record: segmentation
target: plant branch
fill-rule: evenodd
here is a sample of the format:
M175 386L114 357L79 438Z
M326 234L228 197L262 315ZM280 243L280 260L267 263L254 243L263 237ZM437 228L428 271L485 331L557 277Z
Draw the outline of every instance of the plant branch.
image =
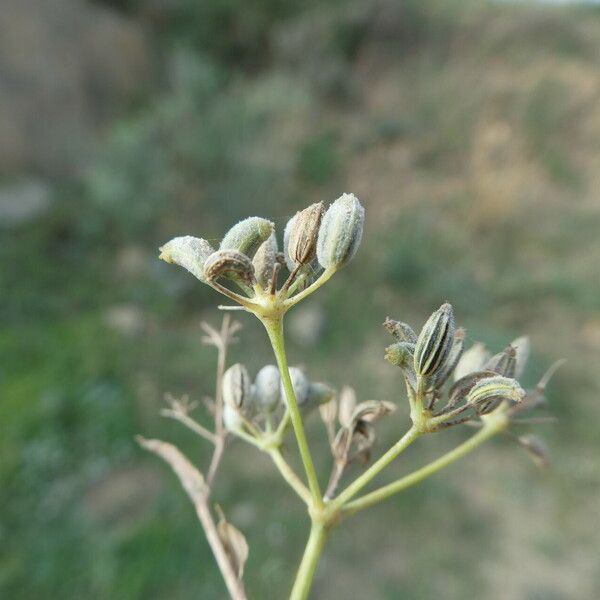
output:
M213 433L201 425L185 413L173 408L167 408L160 411L161 416L175 420L179 422L201 437L216 445L217 443L217 438L214 433Z
M416 484L465 456L505 428L508 420L499 418L485 424L483 428L466 441L444 455L428 464L388 485L384 486L349 503L342 510L343 516L349 516L380 502L385 499L403 490Z
M294 490L298 495L307 505L311 505L312 497L310 491L299 478L285 459L278 448L275 448L268 451L274 463L285 480Z
M262 319L272 345L278 366L287 401L287 406L294 430L301 457L314 503L318 507L324 506L317 476L304 429L302 417L300 412L290 376L285 349L283 330L283 316L275 320Z
M330 503L332 510L340 509L345 504L352 498L403 451L422 435L418 428L413 425L397 443L395 444L360 476L340 493L337 498Z
M137 440L142 447L163 459L172 469L178 477L184 489L194 505L198 518L201 523L232 600L247 600L246 594L243 582L238 576L228 556L219 534L208 504L209 490L202 475L175 446L159 440L148 440L138 435Z
M286 309L289 309L321 287L323 285L334 275L337 269L330 267L332 268L325 269L318 279L314 281L311 285L302 291L282 302Z
M323 550L328 534L328 530L320 523L312 522L310 533L305 549L290 596L290 600L306 600L310 591L319 560Z

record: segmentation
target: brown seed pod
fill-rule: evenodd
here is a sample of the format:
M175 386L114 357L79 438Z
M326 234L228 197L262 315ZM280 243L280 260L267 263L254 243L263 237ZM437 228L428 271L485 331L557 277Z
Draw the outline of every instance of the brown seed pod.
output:
M251 286L255 284L254 268L248 256L238 251L232 250L218 250L208 257L204 265L205 276L208 282L216 281L220 277L238 278L247 284Z
M319 202L314 204L299 212L290 220L286 226L284 237L284 250L286 257L286 263L293 268L306 264L313 260L316 255L316 248L319 230L323 213L323 203Z

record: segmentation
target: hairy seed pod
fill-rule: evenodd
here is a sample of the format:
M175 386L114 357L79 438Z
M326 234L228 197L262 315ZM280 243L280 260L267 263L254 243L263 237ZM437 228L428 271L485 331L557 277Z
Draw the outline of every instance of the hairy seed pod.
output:
M220 277L238 278L245 283L251 286L255 284L254 268L250 260L246 255L234 250L218 250L208 257L204 265L205 277L208 282L216 281Z
M454 380L457 381L474 372L481 371L483 367L490 357L490 354L482 343L475 343L472 347L465 351L463 353L454 371Z
M299 266L307 264L313 260L316 255L316 247L319 230L323 213L323 203L319 202L314 204L299 212L287 223L284 235L284 252L286 256L286 264L293 269Z
M281 395L280 392L280 374L278 368L273 365L266 365L260 369L255 378L255 397L259 408L267 412L274 410L280 402Z
M159 258L170 264L176 264L183 267L191 273L201 281L207 283L204 266L207 259L214 251L210 244L204 239L191 236L183 236L174 238L161 247Z
M227 404L223 405L223 414L222 416L224 425L227 430L233 432L240 430L243 426L244 420L242 416L238 410Z
M256 279L260 286L265 289L270 285L274 269L277 260L278 248L277 241L274 231L266 241L261 244L255 254L252 261Z
M415 344L417 340L417 337L413 329L407 324L403 322L390 319L391 318L387 317L383 324L384 328L399 342L407 342Z
M453 344L455 331L453 311L452 307L449 303L445 303L429 317L418 337L415 347L414 362L416 374L422 376L434 376L443 365Z
M317 240L317 259L324 269L339 268L352 259L359 247L362 238L365 211L360 202L353 194L342 194L328 209L323 217Z
M395 365L405 369L410 368L412 369L414 358L415 344L407 342L397 342L385 348L385 360Z
M525 392L521 387L516 380L500 376L483 379L476 384L467 395L466 402L474 407L478 414L487 414L491 412L501 404L506 401L513 403L518 403L524 398Z
M475 385L481 380L495 377L497 374L492 371L477 371L468 374L455 382L450 388L448 392L448 402L447 407L453 407L463 400Z
M491 357L484 366L484 369L496 372L500 375L511 378L515 377L516 365L516 354L515 349L511 346L509 346L501 352Z
M250 217L239 222L228 231L223 238L220 245L220 250L235 250L244 254L251 258L255 253L263 242L267 240L274 231L274 224L266 219L258 217Z
M227 405L241 412L245 411L248 408L249 400L251 396L251 382L246 367L240 363L236 363L227 369L223 375L222 386L223 401Z
M462 327L455 331L453 344L443 365L434 378L434 384L436 388L441 387L448 379L456 367L461 357L463 351L465 335L465 331Z
M305 404L308 398L309 388L309 381L301 369L294 367L289 367L289 373L296 398L298 406ZM283 380L281 383L281 397L287 405L287 397L283 385Z
M515 378L520 379L524 372L530 353L530 341L528 336L522 336L512 341L510 345L514 348L516 353Z

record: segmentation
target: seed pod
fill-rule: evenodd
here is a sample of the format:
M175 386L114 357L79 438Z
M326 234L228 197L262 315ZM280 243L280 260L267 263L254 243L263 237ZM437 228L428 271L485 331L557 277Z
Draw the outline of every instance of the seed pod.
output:
M319 410L322 421L327 425L333 425L337 417L337 412L338 408L336 399L334 397L329 401L319 405Z
M218 250L209 256L204 265L205 277L208 282L216 281L220 277L228 277L234 279L239 279L243 282L251 286L255 284L254 269L250 259L246 255L234 250Z
M246 367L240 363L236 363L226 370L223 376L222 387L223 400L225 404L241 412L245 412L248 406L251 395L251 382Z
M223 405L223 412L222 416L224 425L227 430L233 432L240 430L242 428L244 421L242 416L238 410L227 404Z
M308 397L306 402L306 406L311 408L329 403L335 397L335 390L325 383L317 382L309 383Z
M448 392L448 402L445 408L452 408L464 399L474 386L483 379L490 379L498 375L492 371L477 371L472 373L471 373L456 381L450 388Z
M387 317L383 325L386 330L399 342L407 342L415 344L417 340L417 337L414 331L408 324L398 321L393 320Z
M349 386L344 386L340 393L339 402L338 419L341 425L346 428L350 428L352 424L352 415L357 402L355 390Z
M269 412L275 409L280 402L280 376L278 368L273 365L266 365L260 369L256 376L255 383L255 396L258 406L264 411Z
M515 377L516 379L520 379L525 369L530 353L530 340L528 336L521 336L511 342L511 346L515 349L516 354Z
M300 265L304 265L312 261L316 254L316 247L319 230L323 213L323 203L319 202L314 204L303 210L296 213L294 217L288 221L284 234L284 252L286 259L286 263L291 270Z
M501 352L491 357L484 366L484 369L492 371L506 377L512 378L515 376L516 364L516 354L515 349L511 346L509 346Z
M481 343L475 343L472 347L465 351L463 353L454 371L454 380L457 381L474 372L481 371L485 363L489 360L490 356L489 352L486 351L485 346Z
M241 221L232 227L225 235L221 242L220 247L221 250L235 250L244 254L251 258L255 253L263 242L267 240L274 231L274 224L266 219L258 217L250 217Z
M364 209L357 198L352 194L342 194L329 208L323 217L317 240L317 255L319 263L325 268L340 268L353 258L361 242L364 223Z
M525 392L521 387L516 380L500 376L480 380L471 390L466 398L466 402L474 407L478 414L487 414L491 412L501 404L506 401L513 403L518 403L524 398Z
M201 281L207 283L204 266L207 259L215 251L205 239L188 236L183 236L174 238L161 247L159 258L170 264L176 264L183 267L191 273Z
M298 406L302 406L308 400L309 386L309 381L301 369L294 367L289 367L289 372L296 398ZM281 397L287 405L287 398L283 384L283 380L281 383Z
M434 376L443 365L453 344L455 327L452 305L445 303L436 311L432 314L423 327L416 342L414 358L415 372L421 376Z
M407 368L412 368L414 360L415 343L405 342L397 342L385 348L385 360L396 366L406 369Z
M256 252L252 261L257 282L262 288L266 288L270 285L277 258L278 250L277 241L274 231L266 241L261 244Z
M453 344L443 365L434 378L434 384L436 388L441 387L446 382L456 366L461 357L463 351L465 334L465 329L460 328L455 331Z

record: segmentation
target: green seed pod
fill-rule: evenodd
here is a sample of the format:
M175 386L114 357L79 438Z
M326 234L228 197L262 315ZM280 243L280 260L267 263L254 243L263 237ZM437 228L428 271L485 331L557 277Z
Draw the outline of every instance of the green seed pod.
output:
M316 247L319 230L323 213L323 202L318 202L299 212L287 223L284 234L284 251L286 262L288 269L292 270L298 266L304 265L310 263L316 255Z
M454 370L461 357L463 351L465 335L465 329L460 328L455 331L453 344L443 365L434 378L434 384L436 388L441 387L448 379Z
M387 317L383 325L386 330L399 342L407 342L415 344L417 340L417 337L414 331L408 324L398 321L393 320Z
M254 393L258 407L267 412L274 410L280 402L280 374L278 368L273 365L266 365L260 369L256 376L255 380Z
M278 246L274 231L266 241L261 244L256 252L252 261L257 282L262 288L266 288L270 285L274 269L277 260Z
M484 369L492 371L506 377L512 378L515 376L516 366L516 354L515 350L512 346L508 346L505 350L491 357L484 366Z
M423 327L416 342L414 358L415 372L421 376L433 376L443 366L453 344L455 327L452 305L445 303L436 311L432 314Z
M183 236L174 238L160 248L160 253L159 258L170 264L176 264L183 267L191 273L201 281L207 283L204 266L207 259L215 251L205 239L188 236Z
M296 398L298 406L305 404L308 398L309 388L309 381L301 369L294 367L289 367L289 372ZM287 397L283 386L283 382L281 382L281 397L287 405Z
M260 217L250 217L241 221L232 227L225 235L221 242L220 247L221 250L235 250L244 254L251 258L262 244L270 237L274 230L274 225L272 222Z
M240 363L236 363L226 370L223 376L222 387L223 400L226 405L234 409L243 413L247 410L251 393L251 382L246 367Z
M463 353L454 371L454 380L457 381L470 374L482 370L485 363L490 359L490 354L482 343L475 343L472 347L465 351Z
M220 277L228 277L234 279L238 279L251 286L255 284L254 268L250 260L246 255L234 250L218 250L208 257L204 265L205 278L209 282L215 281Z
M340 268L354 257L362 239L365 212L360 202L353 194L342 194L329 208L323 217L317 240L317 258L323 268Z
M478 414L487 414L492 411L505 401L512 403L518 403L524 398L525 392L521 387L516 380L500 376L483 379L476 384L467 395L466 402L474 407Z
M405 369L410 368L412 369L414 358L415 344L407 342L397 342L385 348L385 359L392 364Z

